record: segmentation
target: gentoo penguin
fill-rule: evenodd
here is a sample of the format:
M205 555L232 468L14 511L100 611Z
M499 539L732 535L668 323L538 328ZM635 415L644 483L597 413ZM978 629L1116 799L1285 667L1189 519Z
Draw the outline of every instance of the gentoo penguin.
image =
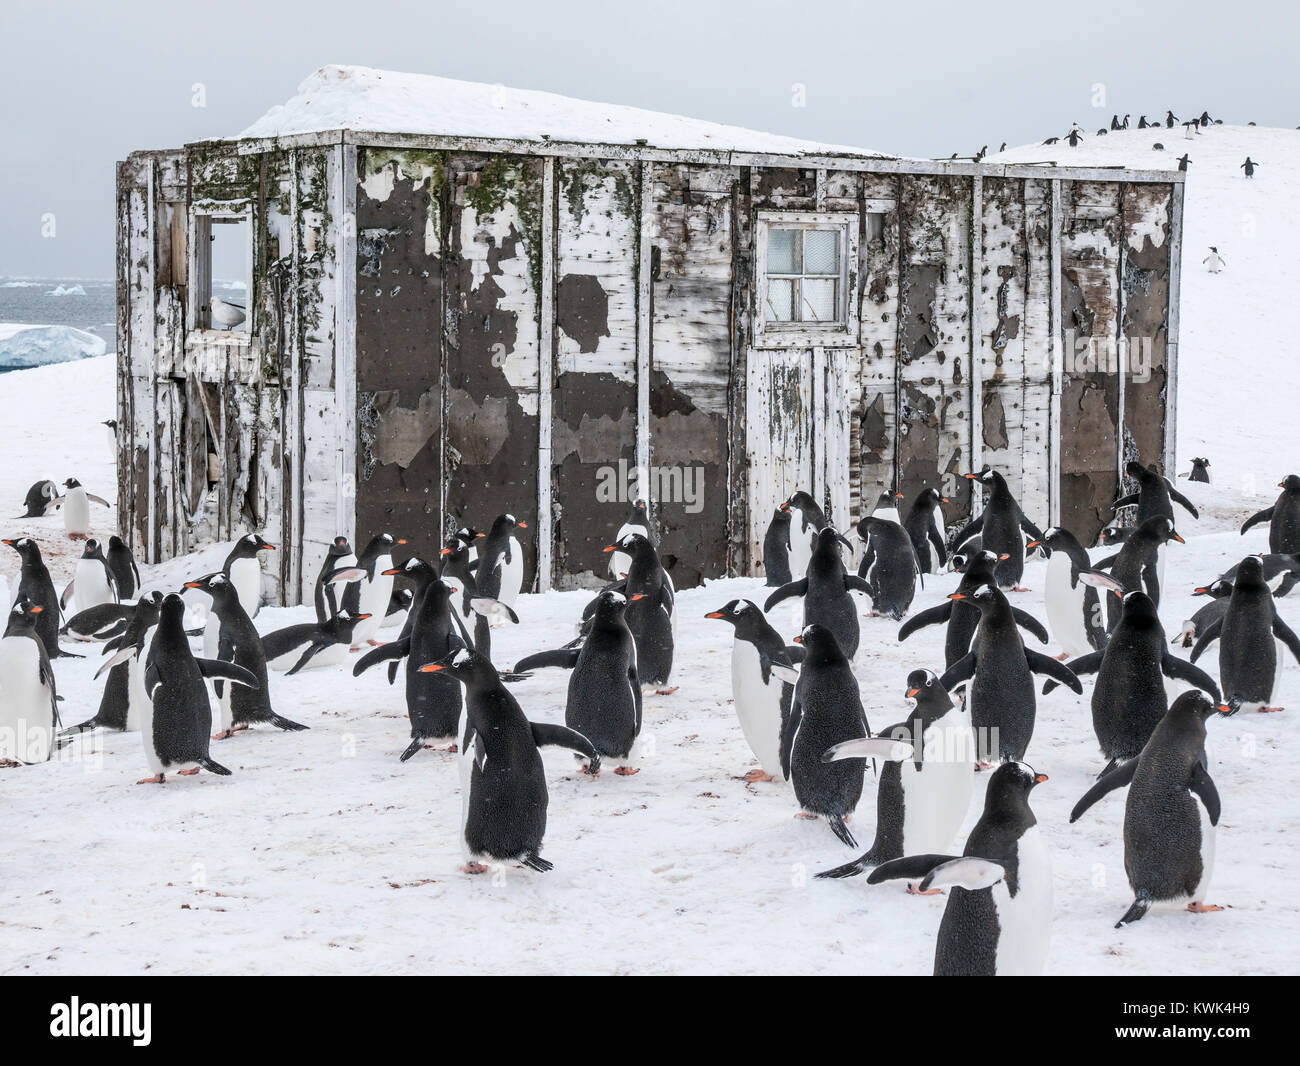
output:
M1207 458L1199 457L1195 457L1191 460L1192 468L1188 476L1189 482L1207 483L1211 483L1210 468L1210 462Z
M55 746L55 732L59 722L55 679L50 661L35 628L43 608L20 596L10 612L7 625L0 643L0 765L31 764L50 760Z
M338 582L334 578L337 573L357 568L357 558L347 537L341 535L334 538L327 550L321 569L315 584L313 598L317 621L322 624L339 612L340 607L338 589Z
M438 566L412 555L402 566L393 568L389 574L395 578L410 582L412 587L401 591L406 592L408 608L397 640L372 649L364 654L354 666L353 675L357 676L371 665L381 661L388 661L388 680L390 685L394 683L400 661L410 653L410 635L419 612L421 599L431 584L439 578ZM458 590L452 589L452 610L456 610L456 602L459 595Z
M107 507L112 506L101 497L88 493L77 479L70 477L63 483L68 491L54 501L54 505L61 508L65 527L70 539L76 540L88 537L91 529L90 522L89 505L92 501Z
M118 732L139 730L142 706L145 700L142 657L152 636L151 630L157 625L162 598L161 593L155 592L129 605L121 605L118 609L127 612L124 631L105 645L104 653L114 652L116 657L96 672L96 679L107 668L108 676L97 712L93 718L65 730L69 735L101 728Z
M1178 121L1176 116L1169 109L1166 116L1165 124L1167 128L1173 128Z
M59 618L59 602L53 583L42 559L40 549L35 540L28 537L6 539L1 542L10 546L19 553L22 563L20 578L15 600L26 599L42 609L37 615L36 632L51 659L62 656L79 657L73 653L62 651L58 644Z
M155 775L137 783L164 783L166 773L174 770L187 777L202 768L226 777L232 772L210 758L209 747L212 718L205 678L220 679L256 688L256 676L235 664L193 657L184 628L185 605L179 595L168 594L161 605L158 626L148 650L143 680L148 699L142 713L141 728L145 758Z
M118 423L116 419L110 419L100 422L105 428L110 457L110 461L116 464L118 457Z
M655 545L655 540L651 532L646 502L642 499L637 499L632 502L627 519L617 531L613 542L617 543L630 533L638 533ZM608 567L610 577L617 581L627 572L631 559L626 553L616 551L610 555Z
M1220 814L1220 799L1205 762L1206 720L1213 713L1230 714L1228 706L1211 703L1201 692L1189 691L1180 695L1156 727L1138 758L1118 765L1095 783L1071 811L1071 824L1109 791L1129 785L1124 822L1125 868L1136 900L1116 925L1116 929L1140 920L1154 904L1186 902L1188 911L1204 912L1222 909L1203 902L1213 869L1216 829Z
M358 558L356 569L365 572L360 579L349 584L343 598L343 607L359 619L352 636L352 649L359 649L363 643L379 644L374 638L388 610L395 579L388 573L394 569L393 548L407 543L404 539L395 539L391 534L382 533L373 537Z
M1093 651L1066 664L1076 676L1097 673L1091 701L1093 727L1102 753L1109 761L1107 769L1121 761L1137 757L1168 708L1164 677L1205 690L1217 705L1220 700L1219 688L1202 670L1171 654L1165 641L1164 632L1152 601L1141 591L1124 594L1122 616L1103 651ZM1056 685L1050 679L1042 688L1045 695Z
M261 567L257 555L263 551L274 551L275 547L264 540L258 533L248 533L238 539L224 562L222 571L232 583L243 607L250 619L255 618L260 608L261 598Z
M883 491L878 497L871 516L880 519L900 525L903 524L898 507L899 503L903 498L902 493Z
M410 630L395 641L372 650L355 664L353 674L357 677L374 662L406 658L406 702L410 727L410 741L398 759L404 763L422 749L438 743L446 744L454 751L463 704L461 686L452 678L441 672L423 672L420 667L440 660L467 647L466 636L458 624L452 589L436 577L432 565L418 558L407 561L401 571L406 574L425 570L432 576L419 599L418 607L412 616Z
M21 518L40 517L44 516L51 503L57 499L59 495L57 485L51 480L36 481L29 489L24 500L24 514L16 517Z
M353 616L345 609L324 623L306 623L287 626L262 636L263 651L268 665L271 669L292 675L305 668L315 668L337 665L346 661L356 625L365 619Z
M1066 657L1075 658L1104 647L1107 635L1098 589L1123 590L1116 579L1093 568L1089 555L1070 531L1060 527L1049 527L1040 540L1031 540L1026 547L1031 549L1043 544L1050 551L1045 584L1045 607L1051 630Z
M620 548L629 555L631 560L626 579L616 584L628 601L624 614L627 625L635 639L637 671L641 685L656 686L659 694L669 694L676 689L667 687L672 668L675 648L673 620L675 601L673 590L655 549L645 537L634 533L605 549L608 553ZM593 613L597 600L587 606Z
M961 857L939 854L908 856L882 864L867 877L870 884L901 878L919 881L921 891L953 885L939 927L933 972L935 976L1034 976L1042 973L1050 944L1053 901L1053 877L1050 859L1029 804L1030 790L1048 779L1020 761L999 766L988 783L982 816L971 831Z
M552 864L539 856L547 823L548 793L539 747L551 745L567 748L589 759L587 774L599 773L600 755L588 739L565 725L529 722L515 698L508 692L490 661L467 649L460 649L442 661L423 665L421 670L432 673L443 671L464 686L467 723L460 757L469 766L468 797L463 804L463 835L468 861L463 868L466 873L485 873L489 864L515 860L538 872L550 871Z
M900 620L905 616L915 595L918 578L923 572L910 536L901 525L869 515L857 523L856 532L867 547L859 566L858 575L869 587L873 614Z
M1144 590L1158 609L1160 600L1159 549L1170 541L1185 542L1167 516L1160 515L1144 521L1123 543L1118 553L1094 563L1093 569L1099 571L1107 569L1125 592ZM1118 623L1122 609L1120 598L1107 596L1107 629L1111 632Z
M1300 554L1270 553L1262 556L1257 556L1261 562L1263 579L1277 599L1286 596L1296 584L1300 582ZM1235 582L1238 568L1235 564L1231 569L1219 575L1219 579L1231 583Z
M1115 524L1109 524L1098 533L1097 541L1094 547L1117 547L1123 544L1134 532L1134 527Z
M1270 591L1264 580L1262 563L1257 556L1247 556L1238 566L1236 579L1222 618L1209 624L1199 637L1190 657L1193 664L1210 644L1219 639L1219 670L1223 697L1233 709L1276 711L1282 708L1267 705L1272 695L1278 664L1274 638L1282 642L1300 663L1300 640L1278 614Z
M90 641L105 641L118 636L124 631L133 610L133 603L104 603L74 614L60 629L58 634L70 636L77 640Z
M828 524L821 508L807 491L797 490L780 507L791 514L790 543L790 570L793 581L803 577L812 553L814 540L818 532Z
M961 578L954 592L961 594L961 598L948 597L938 605L920 612L905 622L899 629L898 640L903 641L925 626L946 623L945 652L945 669L949 668L969 653L980 621L980 611L970 598L980 588L992 585L998 557L991 552L981 550L961 563ZM1017 625L1027 630L1045 644L1048 639L1047 630L1033 616L1013 606L1011 611Z
M1192 647L1197 637L1213 622L1221 619L1226 610L1233 586L1231 581L1220 578L1209 584L1195 589L1193 595L1210 597L1209 601L1192 614L1191 618L1184 621L1180 630L1170 642L1185 647Z
M903 525L913 545L922 573L940 573L947 562L941 504L950 502L934 488L928 487L921 491L913 501Z
M471 599L478 595L476 579L470 567L476 557L475 550L457 535L449 536L440 552L440 577L457 591L457 604L462 620L469 620L473 614L470 604Z
M792 581L791 558L791 512L778 507L774 512L765 534L763 545L763 564L766 587L778 587Z
M855 875L884 862L905 856L947 852L965 817L972 792L976 751L970 720L963 706L955 705L932 670L918 669L908 674L906 698L914 702L915 712L907 720L885 729L873 740L897 742L899 750L886 754L862 741L849 741L828 751L823 757L834 760L855 756L877 756L884 760L878 784L876 837L871 848L854 862L816 875L822 878L841 878Z
M89 537L74 572L74 578L66 587L60 601L61 607L65 607L75 598L76 607L79 612L104 604L111 604L119 601L115 579L98 541Z
M1138 491L1121 497L1111 506L1117 511L1126 507L1137 507L1136 525L1140 526L1152 517L1165 516L1173 523L1175 517L1172 504L1176 502L1196 518L1200 516L1195 506L1173 486L1171 482L1157 471L1154 465L1146 467L1135 461L1126 464L1126 473L1128 477L1137 481L1139 486Z
M759 763L759 768L746 773L745 779L751 781L786 780L780 757L782 733L788 719L793 690L792 683L773 672L774 666L793 672L794 663L785 642L754 603L745 599L733 599L718 610L705 614L706 618L727 621L734 629L731 665L732 690L736 714L746 740Z
M1291 554L1300 553L1300 476L1292 474L1277 484L1283 489L1274 505L1258 512L1246 520L1241 527L1242 534L1256 524L1269 523L1269 552Z
M1036 707L1032 673L1054 677L1082 695L1081 682L1059 661L1025 648L1009 603L1000 589L985 586L968 597L980 608L981 618L972 650L944 673L940 682L949 693L962 681L970 681L967 702L979 741L981 761L1022 760L1033 733ZM967 598L965 593L952 593L951 598Z
M480 547L478 565L475 572L480 595L513 607L522 588L524 573L524 559L522 549L515 535L515 529L526 529L526 523L510 514L504 514L497 517Z
M109 541L109 546L107 554L107 564L115 581L118 599L122 601L135 599L137 591L141 585L139 570L131 550L119 536L111 535Z
M870 729L860 698L858 684L848 660L831 630L820 623L811 623L798 638L806 653L795 686L787 725L782 741L782 769L791 782L802 813L825 818L834 833L848 847L858 846L845 821L860 800L865 769L856 756L824 763L822 756L829 749L841 743L870 737Z
M256 687L229 686L228 693L222 693L225 682L218 680L214 684L222 719L213 739L224 739L255 724L266 723L286 731L302 731L310 727L280 716L271 706L266 660L258 632L249 618L230 579L221 571L184 584L184 588L201 590L211 596L212 608L220 623L217 659L241 667L256 679Z
M1245 173L1245 178L1253 178L1255 170L1260 165L1247 156L1245 161L1239 165L1239 169L1243 169Z
M1026 518L1002 475L995 470L987 469L979 473L967 473L966 478L980 482L988 494L981 516L971 521L953 542L954 552L970 537L979 532L983 547L996 553L1001 558L995 573L998 588L1027 591L1019 587L1024 568L1026 532L1030 539L1042 540L1042 532Z
M775 605L785 599L796 596L803 596L803 617L806 624L819 623L831 633L846 657L850 659L856 654L860 637L857 607L850 592L857 591L872 595L871 586L861 578L846 572L840 549L841 544L847 546L845 538L829 526L817 533L816 546L806 568L806 575L771 593L764 605L764 612L769 613Z
M615 773L625 777L639 771L630 765L632 753L642 726L642 696L639 679L636 643L624 616L629 601L618 592L606 590L599 595L585 642L580 646L526 656L515 665L515 673L541 667L556 666L571 669L566 701L565 724L587 738L605 761L616 760Z

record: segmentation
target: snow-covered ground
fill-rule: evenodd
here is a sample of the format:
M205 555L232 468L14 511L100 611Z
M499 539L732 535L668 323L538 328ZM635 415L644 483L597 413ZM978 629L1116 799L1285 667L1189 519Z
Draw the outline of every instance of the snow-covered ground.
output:
M461 874L459 781L453 756L426 751L399 765L407 734L401 685L389 688L380 669L353 680L347 666L270 679L276 709L313 727L301 734L260 729L214 744L215 757L235 772L136 786L147 772L137 734L85 738L50 764L0 772L9 843L0 890L0 972L148 972L929 973L943 897L908 897L899 886L812 880L811 875L854 857L821 822L800 821L789 789L739 779L753 764L730 705L730 627L702 617L734 596L764 597L759 581L735 578L681 593L674 695L648 697L640 774L583 778L566 752L546 751L551 793L545 876L512 867L481 878ZM1274 697L1288 712L1211 721L1214 776L1224 804L1210 900L1228 908L1219 914L1156 913L1124 931L1111 928L1132 900L1123 869L1123 795L1110 796L1072 827L1067 814L1102 765L1091 730L1088 698L1059 689L1041 700L1028 762L1051 777L1032 798L1055 864L1056 909L1049 973L1196 975L1296 972L1300 927L1294 897L1300 781L1300 667L1287 660ZM1243 205L1258 195L1259 235L1286 232L1298 134L1218 129L1204 135L1244 138L1223 156L1223 177L1202 149L1188 186L1189 251L1184 262L1181 457L1209 455L1221 485L1179 485L1202 510L1201 521L1178 515L1187 546L1171 545L1162 615L1171 632L1202 602L1189 593L1250 552L1266 550L1266 529L1238 536L1240 520L1269 501L1297 457L1287 346L1264 333L1280 316L1283 236L1267 250L1234 234ZM109 357L0 377L10 450L0 469L0 496L14 512L36 478L75 476L103 495L113 479L101 421L111 410L114 386ZM871 725L880 728L904 717L903 682L911 668L942 665L942 631L929 628L900 646L894 622L866 618L857 672ZM565 640L586 596L572 591L520 598L520 626L497 630L493 647L498 665ZM100 695L92 658L57 663L67 722L92 716ZM513 687L528 715L562 722L566 673L550 670ZM5 534L40 538L61 588L75 560L56 518L6 521ZM213 568L224 552L216 549L144 574L162 588ZM1016 603L1042 618L1043 562L1031 563ZM1237 190L1225 168L1248 151L1264 164L1252 188ZM852 824L864 851L875 829L873 780ZM1199 243L1218 243L1229 265L1218 277L1199 271ZM308 617L302 609L263 609L256 623L264 631ZM913 610L939 602L954 580L931 578ZM1300 626L1300 593L1278 603L1291 626ZM987 775L980 775L962 836L976 821ZM16 557L4 549L0 573L15 574ZM112 515L94 510L101 532L112 532ZM1215 673L1214 650L1201 663Z

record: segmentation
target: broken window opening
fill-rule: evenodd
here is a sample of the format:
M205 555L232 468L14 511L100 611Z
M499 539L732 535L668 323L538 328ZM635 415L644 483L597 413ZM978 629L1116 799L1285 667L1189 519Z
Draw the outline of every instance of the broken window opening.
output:
M248 214L224 214L196 213L194 217L193 310L192 329L247 333L251 330L248 301L251 284L251 223Z

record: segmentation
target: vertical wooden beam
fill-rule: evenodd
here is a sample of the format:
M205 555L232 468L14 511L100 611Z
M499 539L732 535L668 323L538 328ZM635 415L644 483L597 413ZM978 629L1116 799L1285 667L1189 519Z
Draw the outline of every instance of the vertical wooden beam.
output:
M651 234L652 188L649 162L643 159L638 166L639 191L636 356L637 394L636 433L636 458L638 477L638 493L649 502L650 468L651 454L649 425L651 358Z
M827 181L827 168L818 168L816 171L814 200L815 210L821 211L824 207L824 202L826 197Z
M1125 277L1129 254L1128 231L1125 225L1125 200L1131 186L1121 182L1118 187L1118 210L1117 217L1119 236L1116 283L1116 335L1114 339L1115 371L1117 382L1116 451L1118 492L1122 493L1126 467L1125 452L1126 379L1129 356L1125 335L1126 296Z
M336 223L335 306L335 383L337 428L339 452L339 482L337 496L338 528L355 542L356 530L356 463L357 441L356 406L356 282L357 248L356 217L357 147L350 144L339 144L334 150L335 180L334 201L338 219Z
M1051 330L1049 380L1050 397L1049 404L1048 461L1049 487L1049 521L1052 526L1060 523L1061 499L1060 478L1062 429L1061 408L1061 379L1063 371L1063 334L1061 318L1062 281L1061 226L1061 183L1059 178L1052 178L1050 186L1050 294L1049 321Z
M303 515L304 407L300 318L301 249L298 235L300 231L299 149L291 149L289 153L290 212L289 219L291 269L287 278L282 277L282 299L289 302L283 326L288 336L283 341L289 364L288 394L285 398L286 416L285 444L289 471L289 522L285 537L289 554L289 588L284 596L287 606L302 603Z
M555 196L555 158L547 155L543 161L543 176L541 226L541 291L539 295L538 460L537 490L538 494L537 564L538 592L548 591L552 586L553 491L552 459L552 397L555 368L555 338L554 331L555 309L555 227L556 223Z
M1181 264L1183 240L1184 183L1179 182L1172 184L1171 199L1169 302L1167 317L1166 377L1164 423L1163 470L1166 476L1173 477L1176 470L1177 442L1177 416L1180 310Z
M149 238L147 255L149 286L138 296L146 301L147 320L150 324L147 360L150 402L150 431L148 465L147 559L151 562L160 562L160 525L157 511L158 505L157 481L159 465L159 414L156 336L154 330L156 282L156 243L154 230L156 222L154 195L155 160L151 159L146 162L146 176L144 184L144 199L146 230Z
M812 383L811 396L813 440L812 472L813 476L812 494L819 507L827 508L827 478L832 473L828 468L827 425L831 418L831 409L826 352L824 347L819 346L812 348ZM837 516L837 521L842 524L843 518Z
M982 169L977 165L977 172L971 179L970 274L969 290L971 326L969 389L970 393L970 418L969 471L980 472L983 464L982 361L983 339L983 310L982 287L983 255L982 241L983 197ZM971 507L973 513L983 505L983 493L980 482L971 482L972 490Z

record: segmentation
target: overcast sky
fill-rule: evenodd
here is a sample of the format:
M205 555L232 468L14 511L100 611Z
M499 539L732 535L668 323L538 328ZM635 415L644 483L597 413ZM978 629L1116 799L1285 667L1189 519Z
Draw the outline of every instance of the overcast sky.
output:
M1204 108L1225 121L1294 127L1300 122L1297 70L1300 12L1295 3L1116 3L1087 0L1068 6L1045 2L858 4L850 2L660 0L628 6L612 0L366 0L217 4L0 1L0 160L0 275L111 277L114 268L114 162L135 149L172 147L205 137L235 133L292 92L310 70L327 63L350 63L538 89L666 111L775 132L911 155L973 154L982 144L1022 143L1065 131L1076 120L1090 130L1109 123L1110 113L1198 115ZM806 107L792 107L793 84L806 85ZM42 237L42 215L55 214L55 238ZM191 106L193 84L205 86L206 108ZM1097 83L1105 85L1106 105L1092 108Z

